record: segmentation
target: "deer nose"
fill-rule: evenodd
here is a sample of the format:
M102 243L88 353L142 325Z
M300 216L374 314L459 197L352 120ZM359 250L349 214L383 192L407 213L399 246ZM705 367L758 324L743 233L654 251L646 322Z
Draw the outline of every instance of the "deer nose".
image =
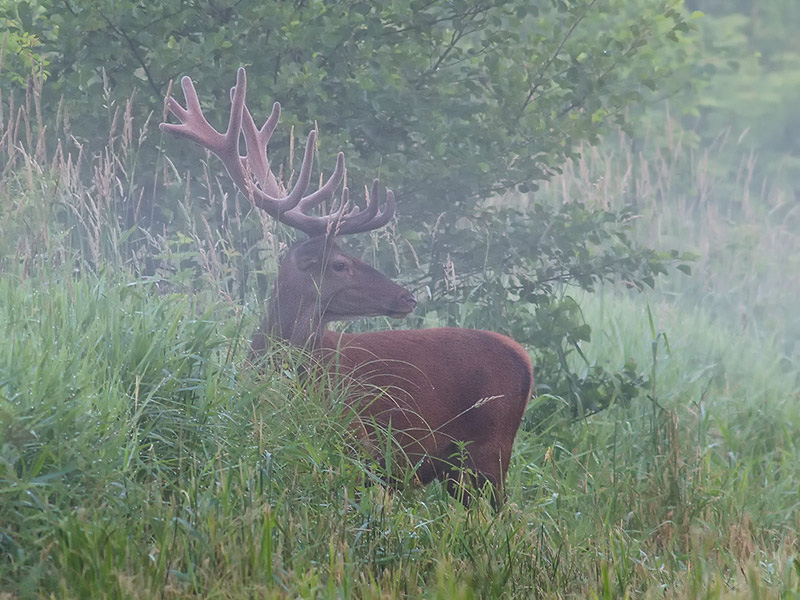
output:
M411 293L407 291L403 291L400 295L399 299L403 303L407 305L412 309L416 307L417 303L416 299Z

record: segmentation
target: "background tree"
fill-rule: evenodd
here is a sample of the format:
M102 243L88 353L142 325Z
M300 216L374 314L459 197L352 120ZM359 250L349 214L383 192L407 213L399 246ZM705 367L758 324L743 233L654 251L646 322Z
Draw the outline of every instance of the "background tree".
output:
M649 286L677 255L663 255L635 244L628 235L627 214L536 201L537 183L557 172L583 141L594 143L611 126L625 123L625 114L678 73L690 44L682 38L690 28L679 0L561 0L538 3L503 1L278 2L219 0L205 2L108 0L87 3L68 0L26 0L4 10L25 30L37 32L52 75L41 96L45 111L55 111L62 100L74 138L89 146L109 128L98 124L98 107L136 95L132 116L154 127L170 84L186 73L194 77L211 118L221 124L228 109L228 91L238 65L248 65L249 103L255 114L267 114L273 100L284 104L283 122L273 142L273 164L290 177L290 127L304 131L314 122L321 132L321 169L330 169L337 148L347 152L350 181L366 181L377 175L395 190L400 208L399 235L406 241L376 258L392 264L429 298L418 319L435 317L441 323L498 329L539 350L540 381L557 395L576 399L591 388L596 408L610 400L595 393L606 374L587 383L566 374L566 356L591 335L570 292L609 280L624 280L637 289ZM184 193L176 187L164 190L131 181L141 191L134 212L128 202L125 226L180 231L176 202ZM237 256L243 256L238 284L244 289L248 273L264 271L258 250L246 231L237 239ZM181 160L183 149L169 145L179 173L198 161L195 152ZM137 164L148 165L163 159L154 145L143 145ZM221 213L210 220L214 228L224 227ZM497 199L512 191L515 198Z

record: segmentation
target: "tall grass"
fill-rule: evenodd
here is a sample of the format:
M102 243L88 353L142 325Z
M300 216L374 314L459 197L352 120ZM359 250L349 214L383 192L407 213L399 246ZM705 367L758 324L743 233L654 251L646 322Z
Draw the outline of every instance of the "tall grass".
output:
M783 298L756 289L791 266L771 256L776 249L796 257L793 213L776 211L769 196L752 200L752 211L721 205L710 193L694 207L665 186L683 170L650 165L645 186L641 155L636 195L642 210L642 235L685 241L702 255L695 278L679 280L661 296L632 296L612 289L580 302L595 338L583 351L591 362L634 360L649 373L649 392L637 404L618 404L582 423L557 422L519 434L508 480L508 504L495 514L484 500L465 510L438 486L385 493L348 434L343 389L309 386L289 361L283 370L260 373L242 368L244 343L257 318L258 278L274 273L278 240L265 222L241 217L242 209L221 193L210 174L186 193L227 214L225 230L215 231L189 203L179 203L183 234L141 229L142 191L132 184L138 147L152 140L109 104L109 144L97 154L65 141L49 152L33 89L29 98L3 118L0 190L0 459L0 596L86 598L270 597L593 598L800 598L800 447L800 387L789 326L755 311L757 303L789 314ZM587 152L548 191L594 202L610 202L630 189L632 155L620 148ZM184 194L167 162L152 171L160 194ZM262 273L246 276L241 255L256 251L267 257ZM761 242L753 247L733 244L739 227L751 227ZM736 297L744 304L747 318L731 322ZM758 277L750 267L755 257L768 266ZM729 251L714 258L705 249L725 246ZM53 126L63 131L67 119L60 115Z
M684 306L699 305L720 318L719 327L729 327L743 336L776 343L780 352L792 359L795 369L800 348L800 322L797 318L796 301L800 288L800 203L796 189L753 178L758 157L743 147L739 164L726 163L727 149L742 145L730 130L721 133L711 147L697 149L687 140L690 136L666 113L664 131L652 131L643 139L632 140L621 132L602 146L582 148L581 159L565 164L563 174L545 185L541 195L555 202L582 202L616 209L629 202L638 207L638 234L656 248L677 248L697 253L694 277L673 277L657 291Z

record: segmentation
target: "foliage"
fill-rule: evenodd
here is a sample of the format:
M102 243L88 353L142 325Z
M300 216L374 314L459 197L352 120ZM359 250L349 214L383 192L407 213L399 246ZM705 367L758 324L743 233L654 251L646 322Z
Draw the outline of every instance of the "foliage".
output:
M459 98L450 79L462 63L428 74L440 89L423 89L421 106L405 88L410 74L428 71L447 48L457 24L434 18L475 7L458 2L426 4L408 34L438 58L403 69L402 44L386 45L383 17L408 5L388 3L350 16L339 3L174 3L175 19L158 3L0 1L4 16L44 44L34 51L54 67L47 83L31 85L21 103L4 91L0 141L0 579L0 597L68 597L659 598L800 598L797 496L800 480L797 294L797 210L770 184L754 195L746 177L728 178L713 155L723 146L691 147L670 120L650 138L592 147L578 142L604 130L581 110L554 119L573 78L550 70L542 117L541 143L562 173L529 193L484 197L480 182L515 183L495 153L505 136L467 143L471 118L478 138L506 117L487 109L487 120L457 113L478 97ZM163 88L132 104L131 60L144 57L140 78L167 81L153 56L170 51L174 73L193 72L182 60L204 65L200 89L220 123L225 91L204 82L228 81L244 50L255 47L260 61L277 48L282 59L268 88L251 88L266 108L281 87L289 124L325 123L320 155L331 158L338 145L349 150L353 172L372 173L383 155L382 175L417 213L358 249L378 263L394 265L428 296L419 325L456 324L510 331L535 351L542 395L532 401L512 455L506 508L496 515L481 501L467 511L436 486L384 494L349 443L336 388L320 398L293 374L241 372L244 348L284 237L218 185L214 165L176 183L185 163L151 160L154 120L136 119L159 103ZM518 17L540 33L551 26L562 33L564 54L581 35L586 48L623 30L633 14L647 22L652 4L559 2ZM507 41L469 55L487 30L514 29L506 4L483 4L470 22L486 27L459 39L443 60L460 56L485 90L501 90L504 74L484 60ZM691 256L659 254L636 242L701 252L690 277L671 277L663 295L623 293L607 282L648 289L666 264ZM647 43L619 63L618 93L635 92L652 59L672 65L676 55ZM365 129L368 124L397 123L419 133L418 145L377 148L404 138ZM414 194L413 160L439 191ZM332 55L309 49L312 33L341 44ZM666 11L653 28L687 42ZM361 110L396 98L398 116ZM577 58L577 82L603 60ZM7 57L3 82L29 71ZM654 82L667 91L679 83L660 71ZM765 46L789 44L777 34L758 37ZM601 106L614 106L616 100L600 85ZM177 32L165 47L159 44L165 26ZM484 160L490 171L465 169ZM792 10L791 0L772 3Z
M739 179L746 176L750 194L759 195L765 186L781 188L788 204L796 203L800 189L797 183L800 179L800 124L797 113L800 65L800 46L794 33L800 23L800 4L791 0L750 1L692 0L685 4L701 18L691 20L694 28L693 43L680 45L677 51L683 51L684 67L672 78L687 83L666 96L670 114L677 118L660 141L667 148L677 137L699 155L714 147L713 172L728 193L736 194ZM634 154L663 132L664 104L654 104L635 119L636 126L626 132L634 135L632 142Z
M546 375L518 436L507 483L509 503L495 515L482 500L467 511L436 486L385 493L349 442L336 388L321 396L298 380L292 367L282 374L241 371L247 336L258 316L257 291L271 275L283 234L247 215L240 197L225 195L210 171L172 186L173 171L158 169L155 177L170 224L149 228L137 174L156 171L142 157L153 138L146 125L133 122L134 106L111 103L94 117L113 123L101 152L66 136L58 146L47 142L45 131L66 128L64 114L38 119L34 87L18 114L19 128L3 124L0 188L0 544L0 593L14 597L404 597L471 598L622 597L793 598L800 594L796 500L800 477L796 313L797 282L785 277L797 263L796 217L773 194L752 198L744 186L731 196L686 146L645 147L636 185L640 195L636 214L625 204L631 180L629 145L580 148L581 159L564 163L563 174L541 185L534 200L521 194L483 200L425 228L376 233L362 252L379 262L393 261L431 295L422 325L452 323L510 331L534 347L540 374L561 369L563 377ZM636 244L636 238L703 252L690 277L670 278L665 295L622 293L607 284L623 276L633 289L648 287L666 259Z
M792 32L800 22L800 7L794 2L781 1L758 4L740 11L722 10L720 16L700 27L701 43L706 46L716 73L698 100L699 110L698 119L687 124L704 134L705 141L721 130L729 129L739 145L753 149L757 163L752 166L755 190L766 177L773 185L780 184L790 189L795 197L800 193L797 183L800 172L800 119L795 108L800 100L800 46Z
M550 2L540 6L497 0L482 3L413 1L340 3L222 2L202 6L169 0L148 3L146 14L139 2L119 0L83 3L31 0L29 14L44 12L43 21L56 34L43 49L51 61L53 80L45 99L45 106L63 96L73 119L74 134L83 140L98 136L93 113L107 86L119 101L139 89L140 115L159 110L170 81L185 73L195 77L217 122L227 108L227 90L239 64L250 65L251 109L263 115L275 99L285 104L285 122L305 128L315 121L331 149L344 149L359 180L365 172L379 172L399 191L418 224L456 202L484 196L545 177L573 152L575 140L595 139L607 121L621 119L624 109L641 98L643 86L654 88L670 74L671 66L659 63L659 49L688 26L676 2L664 0ZM27 15L19 17L30 31L43 26Z
M53 74L40 93L44 112L63 97L66 138L90 150L103 119L124 162L105 161L97 190L116 178L119 182L106 207L94 211L86 201L78 211L86 222L104 220L108 210L121 216L121 243L108 244L150 275L160 266L149 255L154 233L165 229L169 247L178 250L187 214L183 189L171 175L198 162L198 149L163 140L169 158L153 154L152 133L160 107L171 81L186 72L194 76L212 122L223 123L228 109L228 86L239 64L248 64L249 107L262 116L275 99L284 103L284 122L273 142L272 164L291 178L290 126L308 127L313 121L321 132L322 169L329 165L337 148L347 151L350 181L362 181L376 173L395 190L400 208L399 232L405 243L377 253L377 260L429 292L424 308L429 320L504 331L541 350L540 382L578 407L578 388L596 396L606 374L577 387L566 374L566 357L591 336L569 296L573 289L592 289L600 281L621 280L652 287L654 278L682 258L641 248L628 237L627 212L613 213L575 203L554 209L536 203L537 182L557 172L566 157L574 156L579 140L596 141L609 123L624 121L624 111L669 78L679 61L661 48L689 44L681 36L690 29L677 0L581 0L530 5L525 1L340 3L225 2L204 6L168 0L142 5L134 1L81 3L32 0L17 9L17 17L26 28L47 30L45 51ZM275 248L264 242L262 223L227 219L225 200L220 208L201 215L212 229L232 228L222 260L232 271L228 291L244 299L254 274L263 298L268 288ZM532 195L521 209L490 199L509 189ZM186 256L179 268L204 273L203 256ZM98 225L90 236L93 263L101 264ZM149 164L164 164L153 185ZM462 305L469 316L452 315L454 305ZM131 123L142 129L135 141ZM609 394L595 408L609 404ZM138 86L137 102L129 101Z
M582 423L555 422L518 436L510 472L508 505L496 516L482 500L467 511L437 486L392 492L365 485L371 475L348 444L336 389L322 398L292 376L239 372L241 328L237 303L210 292L164 291L164 282L134 280L126 272L75 272L72 265L26 270L23 261L0 274L0 328L5 340L0 356L0 593L23 597L333 597L398 598L661 597L756 598L794 598L799 592L796 492L800 483L797 406L798 372L781 368L770 345L743 339L701 308L670 316L670 305L660 305L655 322L671 332L670 349L641 317L642 296L606 293L581 302L590 319L617 333L592 343L588 359L599 364L625 358L653 366L648 401L630 406L618 404Z
M0 30L3 34L0 38L0 80L10 87L15 86L24 87L28 78L32 75L41 78L47 77L49 73L47 69L49 61L42 52L42 43L39 37L32 31L40 25L40 16L31 15L27 20L29 28L24 27L19 16L20 9L31 8L29 4L14 2L10 0L1 0L0 5Z
M45 91L43 105L53 107L62 97L71 116L72 134L82 140L99 138L96 116L99 99L122 101L139 89L134 116L161 113L161 103L172 82L185 73L195 77L214 122L223 123L236 66L249 65L250 105L255 115L265 115L274 100L284 103L284 126L272 149L279 160L286 159L288 125L306 129L314 122L322 133L321 154L329 165L337 148L346 151L355 182L377 173L396 190L409 230L430 226L443 213L452 220L469 213L476 199L519 186L525 191L558 169L565 157L574 156L576 141L595 140L609 121L620 122L627 107L642 100L644 90L667 82L680 61L664 62L662 49L689 28L675 0L578 0L537 5L499 0L478 3L401 1L379 3L281 2L218 2L205 6L169 0L149 3L146 12L135 0L85 3L31 0L19 18L30 31L42 28L57 32L43 49L51 60L52 81ZM171 157L179 151L170 143Z

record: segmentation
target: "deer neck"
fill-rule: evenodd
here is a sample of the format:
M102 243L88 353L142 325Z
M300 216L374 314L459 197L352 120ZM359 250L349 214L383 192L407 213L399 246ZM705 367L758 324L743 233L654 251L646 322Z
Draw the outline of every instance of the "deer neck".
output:
M267 331L270 336L295 346L311 350L318 348L324 333L327 328L328 322L324 317L324 313L318 301L291 298L283 302L276 289L270 304L266 324Z
M267 315L253 338L250 353L251 357L262 355L268 350L271 339L279 340L297 347L309 350L318 349L322 343L322 337L327 329L328 321L325 316L319 301L311 301L285 291L283 294L279 292L280 286L276 283L270 299Z

